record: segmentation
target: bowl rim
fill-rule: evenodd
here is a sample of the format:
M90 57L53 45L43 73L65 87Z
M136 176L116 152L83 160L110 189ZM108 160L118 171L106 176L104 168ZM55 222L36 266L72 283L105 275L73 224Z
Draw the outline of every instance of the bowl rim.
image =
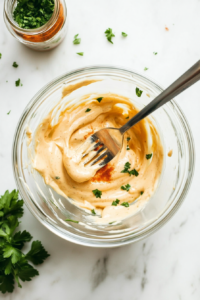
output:
M183 189L176 202L171 204L159 217L146 227L136 236L127 235L121 239L116 238L111 240L101 240L78 236L74 234L64 232L60 230L45 219L45 215L39 211L25 193L18 175L18 171L16 166L18 141L17 137L19 136L24 121L28 115L29 111L42 96L44 94L65 78L78 74L84 73L86 71L109 71L119 71L129 73L135 75L161 90L164 90L163 87L152 79L143 75L137 71L121 67L109 65L94 65L72 70L56 77L43 86L32 98L25 107L18 121L14 134L12 148L12 164L15 181L20 194L22 197L26 206L35 218L49 230L58 236L68 241L84 246L99 248L109 248L123 246L138 241L147 237L159 229L175 214L185 198L191 185L194 174L195 160L195 149L193 136L188 122L182 110L174 99L169 102L176 110L177 118L181 119L185 126L184 131L188 138L188 146L190 149L189 161L188 165L190 170L191 170Z

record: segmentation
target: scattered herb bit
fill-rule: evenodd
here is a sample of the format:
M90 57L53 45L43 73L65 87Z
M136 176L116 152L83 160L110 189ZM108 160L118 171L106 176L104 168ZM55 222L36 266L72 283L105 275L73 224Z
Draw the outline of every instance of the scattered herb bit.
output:
M129 189L130 191L131 185L127 184L128 185L122 186L121 187L122 190L126 190L128 193Z
M126 119L129 119L129 116L127 116Z
M112 37L116 37L115 36L113 33L111 28L108 28L105 32L105 34L107 38L108 41L113 44Z
M130 148L128 144L126 150L130 150Z
M73 45L74 44L80 44L81 40L81 38L78 38L79 33L78 35L77 33L74 37Z
M102 101L103 97L100 97L96 99L99 103Z
M127 207L129 207L129 203L128 202L124 202L120 205Z
M22 252L22 248L26 242L30 242L32 238L31 234L25 230L16 232L15 231L19 224L19 220L23 215L23 207L24 201L18 199L18 191L14 190L12 192L6 191L4 195L0 197L0 291L3 293L9 292L13 292L14 288L14 280L16 280L18 287L22 287L20 281L31 281L33 277L39 275L39 273L29 262L33 263L34 265L38 265L44 262L44 261L49 255L42 245L40 241L33 241L31 247L30 251L26 254Z
M11 110L6 114L9 115L11 111Z
M130 177L132 175L133 175L137 177L139 174L136 169L134 169L130 171L129 172Z
M145 66L144 71L148 70L147 66L146 68Z
M157 52L153 52L154 56L155 55L159 54Z
M2 58L2 54L0 52L0 60Z
M127 141L129 142L131 138L129 137L127 137Z
M140 194L143 195L144 192L142 190Z
M126 162L124 166L124 170L121 171L121 173L128 173L131 166L132 165L128 162Z
M19 78L16 82L15 80L15 85L18 86L20 86L20 80Z
M96 215L96 213L94 209L91 210L92 214Z
M147 160L151 158L152 157L152 153L150 154L146 154L146 158Z
M56 176L55 179L58 180L61 178L58 176Z
M71 222L79 224L78 223L80 222L75 220L69 219L64 220L67 222Z
M127 35L125 32L123 32L121 33L123 37L127 37L128 33Z
M14 61L12 66L15 68L19 67L17 66L19 65L15 62Z
M112 202L112 206L117 206L119 204L120 200L118 199L116 199L116 200Z
M81 56L85 55L84 54L84 52L78 52L77 54Z
M85 112L87 112L91 111L90 107L89 109L88 107Z
M136 94L138 97L142 97L141 96L143 92L144 91L140 90L137 86L136 89Z
M45 0L41 1L35 0L30 1L26 0L17 0L17 5L15 9L13 14L14 20L18 23L19 27L27 29L39 28L48 22L52 15L54 10L54 0Z
M109 224L112 224L116 222L117 221L111 221L113 222L109 222Z
M94 190L92 190L92 191L96 198L101 198L102 192L100 190L96 189Z

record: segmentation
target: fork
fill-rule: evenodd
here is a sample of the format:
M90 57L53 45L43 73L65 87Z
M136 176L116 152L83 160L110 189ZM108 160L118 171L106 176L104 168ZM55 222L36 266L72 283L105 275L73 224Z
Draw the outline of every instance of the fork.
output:
M118 154L122 147L123 143L123 136L125 132L137 123L162 106L176 96L195 83L200 79L200 60L195 64L165 90L160 94L152 101L147 105L124 125L120 128L114 128L110 127L102 129L96 132L85 141L83 149L85 150L81 153L84 165L89 166L95 165L96 168L100 168L104 166L108 163Z

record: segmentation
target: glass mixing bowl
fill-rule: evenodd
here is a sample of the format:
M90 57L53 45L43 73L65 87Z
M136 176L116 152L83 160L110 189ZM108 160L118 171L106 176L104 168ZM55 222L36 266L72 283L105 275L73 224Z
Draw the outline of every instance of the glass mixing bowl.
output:
M113 67L89 67L70 72L59 77L52 81L39 91L29 103L22 114L15 133L13 147L13 165L15 180L21 195L25 203L34 216L46 227L57 235L69 241L79 244L94 247L113 247L127 244L138 241L152 233L168 221L177 210L184 199L191 183L194 171L194 144L191 132L187 121L181 110L174 100L170 102L152 114L152 117L158 128L163 142L164 152L164 162L162 174L157 189L146 205L139 210L136 214L131 216L116 224L108 224L100 225L94 224L87 218L88 212L76 206L68 199L58 194L46 184L40 174L32 168L29 157L34 155L34 143L29 144L27 141L27 130L34 132L42 120L61 98L63 85L68 86L84 80L98 80L98 93L102 92L107 89L120 95L128 97L140 108L152 101L163 89L152 81L136 73L131 71ZM143 92L142 97L138 98L135 93L135 87L139 87ZM66 222L66 219L78 220L80 223ZM79 92L84 94L84 87ZM170 150L172 150L172 156L168 155Z

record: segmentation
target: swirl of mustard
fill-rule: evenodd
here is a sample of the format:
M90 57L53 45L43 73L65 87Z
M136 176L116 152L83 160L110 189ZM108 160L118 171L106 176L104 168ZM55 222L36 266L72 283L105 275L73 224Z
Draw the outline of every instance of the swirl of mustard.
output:
M75 204L79 206L90 210L94 208L99 216L103 218L113 216L114 219L128 215L131 211L131 204L135 204L136 199L139 204L144 203L151 197L155 190L162 170L163 162L163 149L160 137L156 128L152 121L148 118L141 121L125 133L121 152L108 164L104 167L98 170L95 166L89 167L84 165L79 154L80 149L89 136L101 129L107 127L114 127L118 128L122 126L127 122L128 118L132 118L138 111L137 109L129 99L118 95L110 94L102 95L86 95L80 105L72 105L62 110L55 125L53 123L53 112L55 108L46 116L38 127L35 136L35 155L33 167L40 173L46 183L61 195L73 199ZM138 176L123 172L126 162L130 163L129 171L134 169L138 172ZM97 189L101 192L101 197L97 199L93 191ZM129 207L120 206L123 202L129 202ZM111 204L118 198L119 204L115 206ZM101 101L97 101L97 97L103 97ZM127 185L131 186L127 189L121 188ZM147 160L148 154L152 154L152 156Z

